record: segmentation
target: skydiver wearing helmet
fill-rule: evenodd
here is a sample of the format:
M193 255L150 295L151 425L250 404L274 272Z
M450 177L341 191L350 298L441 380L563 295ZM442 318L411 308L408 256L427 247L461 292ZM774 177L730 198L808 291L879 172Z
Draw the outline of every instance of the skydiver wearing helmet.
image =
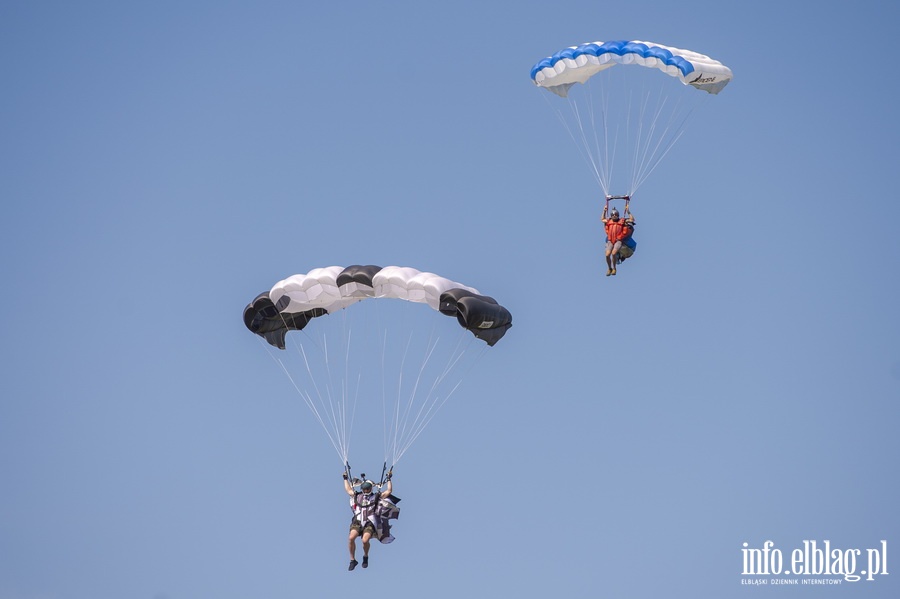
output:
M356 539L361 536L364 553L362 564L363 569L368 567L368 556L370 548L370 540L374 535L381 543L389 543L395 539L390 534L390 526L387 520L398 518L399 510L394 504L400 500L392 495L392 472L388 472L385 477L386 482L384 491L375 492L373 480L365 480L359 486L359 491L353 489L347 472L343 473L345 491L351 496L350 504L354 514L351 521L348 541L351 560L348 569L352 571L359 564L355 558L356 548Z
M636 244L631 240L635 222L633 215L630 210L629 204L630 198L626 196L608 196L606 205L602 213L601 221L604 225L607 238L605 249L605 256L608 267L607 276L616 275L616 268L618 264L632 255ZM618 210L614 207L609 211L609 199L626 199L624 211L625 218L621 219Z

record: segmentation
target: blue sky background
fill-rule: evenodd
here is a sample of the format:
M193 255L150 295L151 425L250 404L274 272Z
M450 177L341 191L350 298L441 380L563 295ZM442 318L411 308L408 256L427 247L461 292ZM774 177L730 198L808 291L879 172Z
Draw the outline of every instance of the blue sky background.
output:
M3 2L0 6L0 191L3 201L0 312L0 599L330 597L357 591L412 597L896 596L900 593L897 465L900 386L898 118L893 36L900 15L890 3L866 1L834 5L777 2L511 3L143 2ZM346 572L347 510L339 462L320 428L240 318L247 301L285 276L328 264L406 264L470 284L500 300L513 313L514 327L480 364L396 469L396 491L404 499L394 545L374 547L370 569ZM643 39L704 52L732 67L736 79L700 112L634 201L640 250L615 278L603 277L600 191L528 71L536 61L570 44L621 38ZM887 540L890 576L828 588L742 587L741 547L772 541L787 554L810 539L863 550Z

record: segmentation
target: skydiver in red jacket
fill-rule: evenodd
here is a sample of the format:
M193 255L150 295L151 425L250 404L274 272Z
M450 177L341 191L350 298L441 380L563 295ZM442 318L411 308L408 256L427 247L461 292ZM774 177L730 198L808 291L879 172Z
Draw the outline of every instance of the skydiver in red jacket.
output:
M608 267L607 276L616 275L616 267L620 260L619 253L623 243L633 232L633 227L635 222L627 203L625 209L625 218L621 219L618 211L615 207L608 213L609 208L608 202L603 211L601 221L604 225L607 238L605 250L605 256Z

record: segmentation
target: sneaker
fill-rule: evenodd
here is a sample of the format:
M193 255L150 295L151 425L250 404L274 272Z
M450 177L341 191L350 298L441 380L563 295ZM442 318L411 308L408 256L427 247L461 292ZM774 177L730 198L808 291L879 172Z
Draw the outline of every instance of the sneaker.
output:
M610 273L612 275L616 275L616 270L617 269L613 268Z
M352 571L358 564L358 563L355 559L350 561L348 570Z
M362 565L363 568L367 568L368 566L368 556L364 556L363 558Z
M607 271L606 276L611 276L609 275L614 274L614 272L610 267Z

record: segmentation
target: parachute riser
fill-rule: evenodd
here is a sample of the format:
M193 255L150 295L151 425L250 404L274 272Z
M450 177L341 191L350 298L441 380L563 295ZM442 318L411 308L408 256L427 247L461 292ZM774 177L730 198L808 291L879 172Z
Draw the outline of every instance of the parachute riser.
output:
M604 214L608 213L609 209L609 205L611 200L624 200L625 204L623 212L625 214L630 214L630 208L629 208L631 199L629 195L607 195L605 199L606 199L606 205L604 210Z
M392 471L394 466L393 463L389 470L385 461L383 465L383 469L380 482L378 484L379 487L383 487L386 481L390 479L385 477L392 476Z
M361 473L360 478L357 479L352 476L351 469L349 462L345 462L345 472L347 476L347 480L351 483L352 488L366 481L366 473ZM386 462L383 463L383 468L379 483L376 486L380 488L384 487L390 476L392 475L393 465L388 469Z

